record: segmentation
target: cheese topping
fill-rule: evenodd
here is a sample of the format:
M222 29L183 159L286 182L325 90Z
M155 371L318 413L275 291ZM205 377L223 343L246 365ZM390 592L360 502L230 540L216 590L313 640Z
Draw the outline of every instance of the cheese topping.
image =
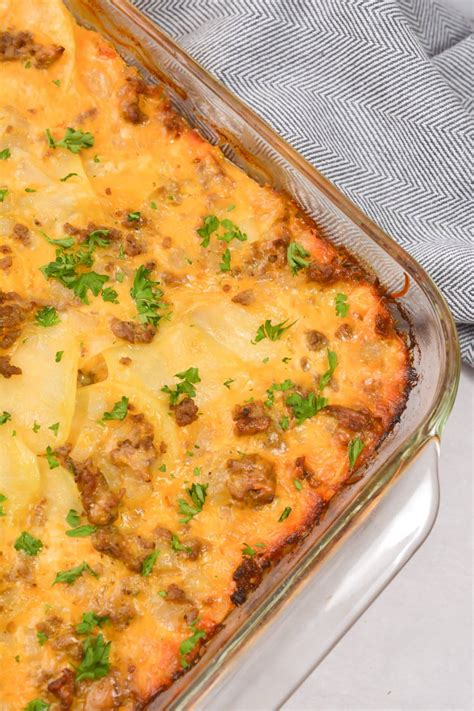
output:
M264 565L290 540L304 536L355 469L368 459L403 407L407 392L409 356L378 287L347 254L336 250L288 198L254 182L176 115L160 89L147 86L102 37L77 25L59 0L1 0L0 5L0 416L1 637L0 709L137 709L193 663L201 646L234 605L241 604L260 581Z

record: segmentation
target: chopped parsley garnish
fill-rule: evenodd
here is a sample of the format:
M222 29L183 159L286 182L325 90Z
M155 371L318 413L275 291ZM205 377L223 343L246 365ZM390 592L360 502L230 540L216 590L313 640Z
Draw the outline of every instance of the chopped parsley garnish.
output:
M65 134L62 139L58 141L54 139L49 129L46 129L47 142L49 147L55 149L60 147L65 148L74 154L78 154L83 149L91 148L94 144L94 136L89 132L84 132L80 129L76 129L68 127Z
M41 699L37 698L29 702L23 711L48 711L50 708L50 704L46 702ZM27 69L26 65L29 64L31 67L31 62L28 62L24 65ZM17 660L15 656L15 660L19 661L19 657Z
M124 272L120 271L117 271L116 274L116 281L120 283L122 283L124 280L125 276Z
M106 302L110 302L116 304L118 303L118 292L114 289L110 287L109 287L102 289L102 299Z
M177 535L176 534L172 534L171 545L172 549L177 552L184 552L188 553L192 551L190 547L185 545L181 543Z
M110 240L104 238L110 233L110 229L98 229L93 231L88 234L86 239L86 243L92 250L96 247L106 247L110 245Z
M230 378L225 381L224 381L223 385L227 388L230 389L230 385L234 382L235 382L235 380L231 378Z
M335 303L336 315L343 318L347 316L349 309L349 303L347 303L347 299L348 299L347 295L342 293L337 293L335 299Z
M11 157L11 152L9 148L6 148L0 151L0 160L6 160Z
M8 189L4 188L0 188L0 203L4 201L5 198L8 193Z
M183 668L187 668L189 666L189 662L187 661L186 656L192 652L196 647L200 639L206 639L206 634L204 630L200 630L195 627L196 623L190 625L191 630L192 628L193 634L183 641L180 645L179 651L181 660L181 664Z
M217 217L213 215L209 215L204 218L202 227L198 228L197 231L198 235L202 238L201 247L208 247L210 242L211 235L218 229L219 225L219 221Z
M38 631L36 635L39 645L42 646L47 642L49 638L48 635L41 631Z
M57 572L53 585L58 583L62 583L70 585L76 581L84 572L88 572L95 577L98 577L96 572L92 570L88 564L84 561L79 565L68 570Z
M351 469L354 467L358 458L365 446L364 442L358 437L357 437L351 441L348 446L348 450L349 464Z
M278 340L282 337L283 333L293 326L297 322L295 321L287 325L288 319L278 324L272 325L271 320L266 320L258 329L254 341L250 341L254 344L259 342L267 338L272 341Z
M101 616L91 611L85 613L83 612L81 622L77 624L75 629L77 634L88 634L92 633L95 627L101 627L104 623L108 621L108 616Z
M50 469L58 468L61 465L54 455L55 454L51 447L49 445L46 449L45 456L47 460Z
M55 362L57 363L61 362L64 352L65 351L57 351L55 355Z
M36 312L35 316L35 320L37 324L43 327L49 327L59 324L60 320L55 307L51 306L46 306Z
M96 153L96 156L95 154L93 160L95 163L99 163L101 162L99 157Z
M140 221L141 217L141 213L138 211L135 211L128 213L127 217L129 221Z
M59 421L58 423L54 423L54 424L48 427L54 434L54 436L57 436L60 425Z
M170 397L170 405L172 406L177 404L181 393L192 398L196 395L196 390L193 386L201 381L201 377L200 379L198 368L190 367L185 371L175 374L175 377L180 378L181 382L177 384L175 388L171 389L168 385L161 388L162 392L167 393Z
M248 556L252 557L256 555L257 551L250 546L249 544L245 543L244 542L244 546L242 550L242 554Z
M228 244L235 239L242 242L247 240L247 235L240 230L232 221L228 219L220 220L220 226L225 229L224 234L218 235L218 240L224 241Z
M0 414L0 425L2 425L11 420L11 413L5 411L4 410L2 414Z
M55 79L57 80L52 80L52 83L56 85L59 88L61 84L61 80L59 79Z
M87 293L89 290L95 296L99 295L105 282L109 280L109 276L99 274L93 271L89 272L86 272L78 276L73 287L74 292L85 304L89 304Z
M75 253L64 253L64 246L69 242L66 237L56 251L56 258L57 259L39 268L47 279L55 279L65 286L73 291L85 304L89 304L88 295L89 290L95 297L99 294L105 282L109 280L109 276L99 274L93 271L79 273L76 269L80 266L84 266L88 267L92 266L94 260L90 249L84 250L80 250Z
M32 427L33 432L36 433L41 429L41 425L40 424L35 421L37 420L35 420Z
M333 375L338 363L337 354L333 351L327 349L328 367L327 371L321 376L319 384L319 389L322 390L328 385Z
M44 236L48 243L58 247L69 248L74 245L76 241L74 237L68 237L57 239L53 239L48 236L45 232L41 230L41 234Z
M185 499L178 499L179 509L179 513L185 517L179 521L182 523L187 523L195 516L201 512L206 499L208 484L193 483L191 487L187 491L194 505L190 505Z
M302 490L303 486L300 480L298 479L294 479L294 485L297 490L300 491Z
M30 193L35 193L38 191L35 189L29 188L25 188L25 192Z
M304 257L310 257L310 253L301 245L295 242L291 242L288 246L287 251L287 261L293 275L296 275L298 271L309 266L311 262Z
M219 265L219 268L221 272L227 272L231 270L231 254L229 249L227 248L222 255L222 257L221 261Z
M273 383L267 390L267 398L264 404L269 408L273 407L274 401L274 395L275 391L285 392L295 387L295 384L291 380L287 379L281 383Z
M162 472L166 472L167 469L165 464L163 464L157 469Z
M130 293L135 302L139 316L139 320L143 323L149 323L156 327L163 314L159 314L159 310L163 308L165 304L160 300L164 293L158 287L159 282L153 280L149 278L150 271L142 264L136 271L133 284Z
M109 661L111 642L105 642L102 633L94 637L88 637L83 643L83 657L81 663L77 669L76 682L86 679L96 680L104 677L108 674L110 666Z
M193 471L193 476L201 476L202 472L202 468L196 466Z
M289 426L289 418L286 416L282 416L279 421L279 425L282 430L284 431L288 430Z
M293 393L286 398L286 404L292 408L295 417L299 426L301 424L306 420L316 415L321 409L327 405L327 399L318 395L317 397L314 392L310 392L306 397L298 393Z
M159 550L155 550L147 556L143 561L140 575L141 574L144 578L150 575L153 569L160 552Z
M80 177L78 173L72 172L71 172L67 174L67 175L60 179L61 182L65 182L72 177L77 176L75 177Z
M34 537L29 533L24 530L16 540L14 546L17 551L21 551L25 552L28 556L36 556L39 551L45 546L42 541Z
M0 517L2 517L6 516L6 514L3 509L3 504L8 500L6 496L5 495L0 493Z
M151 201L150 204L150 208L155 209L156 211L157 207L157 203L155 201Z
M93 534L97 530L96 526L89 524L84 524L71 529L66 531L66 535L70 537L80 538L89 536Z
M122 396L121 400L115 403L111 411L109 412L104 412L102 419L105 421L116 420L123 421L127 415L129 400L126 396Z
M284 520L288 518L292 511L292 508L290 507L286 507L283 511L278 520L278 522L283 522Z
M79 526L80 522L80 516L79 512L74 509L70 509L66 517L66 521L69 526L73 528Z

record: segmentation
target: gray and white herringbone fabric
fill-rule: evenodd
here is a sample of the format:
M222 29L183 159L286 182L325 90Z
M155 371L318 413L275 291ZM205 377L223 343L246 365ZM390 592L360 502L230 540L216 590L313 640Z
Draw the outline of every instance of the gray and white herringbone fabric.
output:
M467 19L446 9L439 0L134 0L137 6L147 13L191 54L250 105L313 164L423 264L444 293L458 324L464 360L474 365L474 220L472 196L474 38Z

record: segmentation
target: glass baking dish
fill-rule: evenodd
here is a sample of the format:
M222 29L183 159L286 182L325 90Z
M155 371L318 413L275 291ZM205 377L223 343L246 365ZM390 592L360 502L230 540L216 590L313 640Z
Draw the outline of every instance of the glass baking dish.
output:
M204 136L219 146L226 156L258 181L267 182L291 195L317 223L332 241L343 245L380 279L388 293L398 292L408 278L409 290L397 300L396 318L412 344L414 370L418 376L400 420L369 465L364 475L331 502L327 514L304 542L276 565L245 604L233 611L211 641L199 662L151 704L151 709L207 708L273 708L282 704L401 568L427 536L435 520L438 506L438 441L456 395L460 363L456 330L446 303L424 270L405 252L235 96L211 76L127 0L63 0L81 24L98 30L112 42L127 62L136 65L149 80L165 84L173 103Z

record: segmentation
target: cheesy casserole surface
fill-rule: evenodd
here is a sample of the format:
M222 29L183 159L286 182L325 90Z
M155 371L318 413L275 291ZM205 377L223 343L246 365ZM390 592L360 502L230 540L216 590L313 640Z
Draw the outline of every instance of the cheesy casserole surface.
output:
M348 254L333 247L290 199L253 181L177 116L161 89L145 84L102 37L77 25L59 0L0 0L0 487L1 711L140 709L196 660L218 624L258 586L265 568L316 524L328 503L373 453L403 408L408 391L409 361L406 344L397 332L380 288Z

